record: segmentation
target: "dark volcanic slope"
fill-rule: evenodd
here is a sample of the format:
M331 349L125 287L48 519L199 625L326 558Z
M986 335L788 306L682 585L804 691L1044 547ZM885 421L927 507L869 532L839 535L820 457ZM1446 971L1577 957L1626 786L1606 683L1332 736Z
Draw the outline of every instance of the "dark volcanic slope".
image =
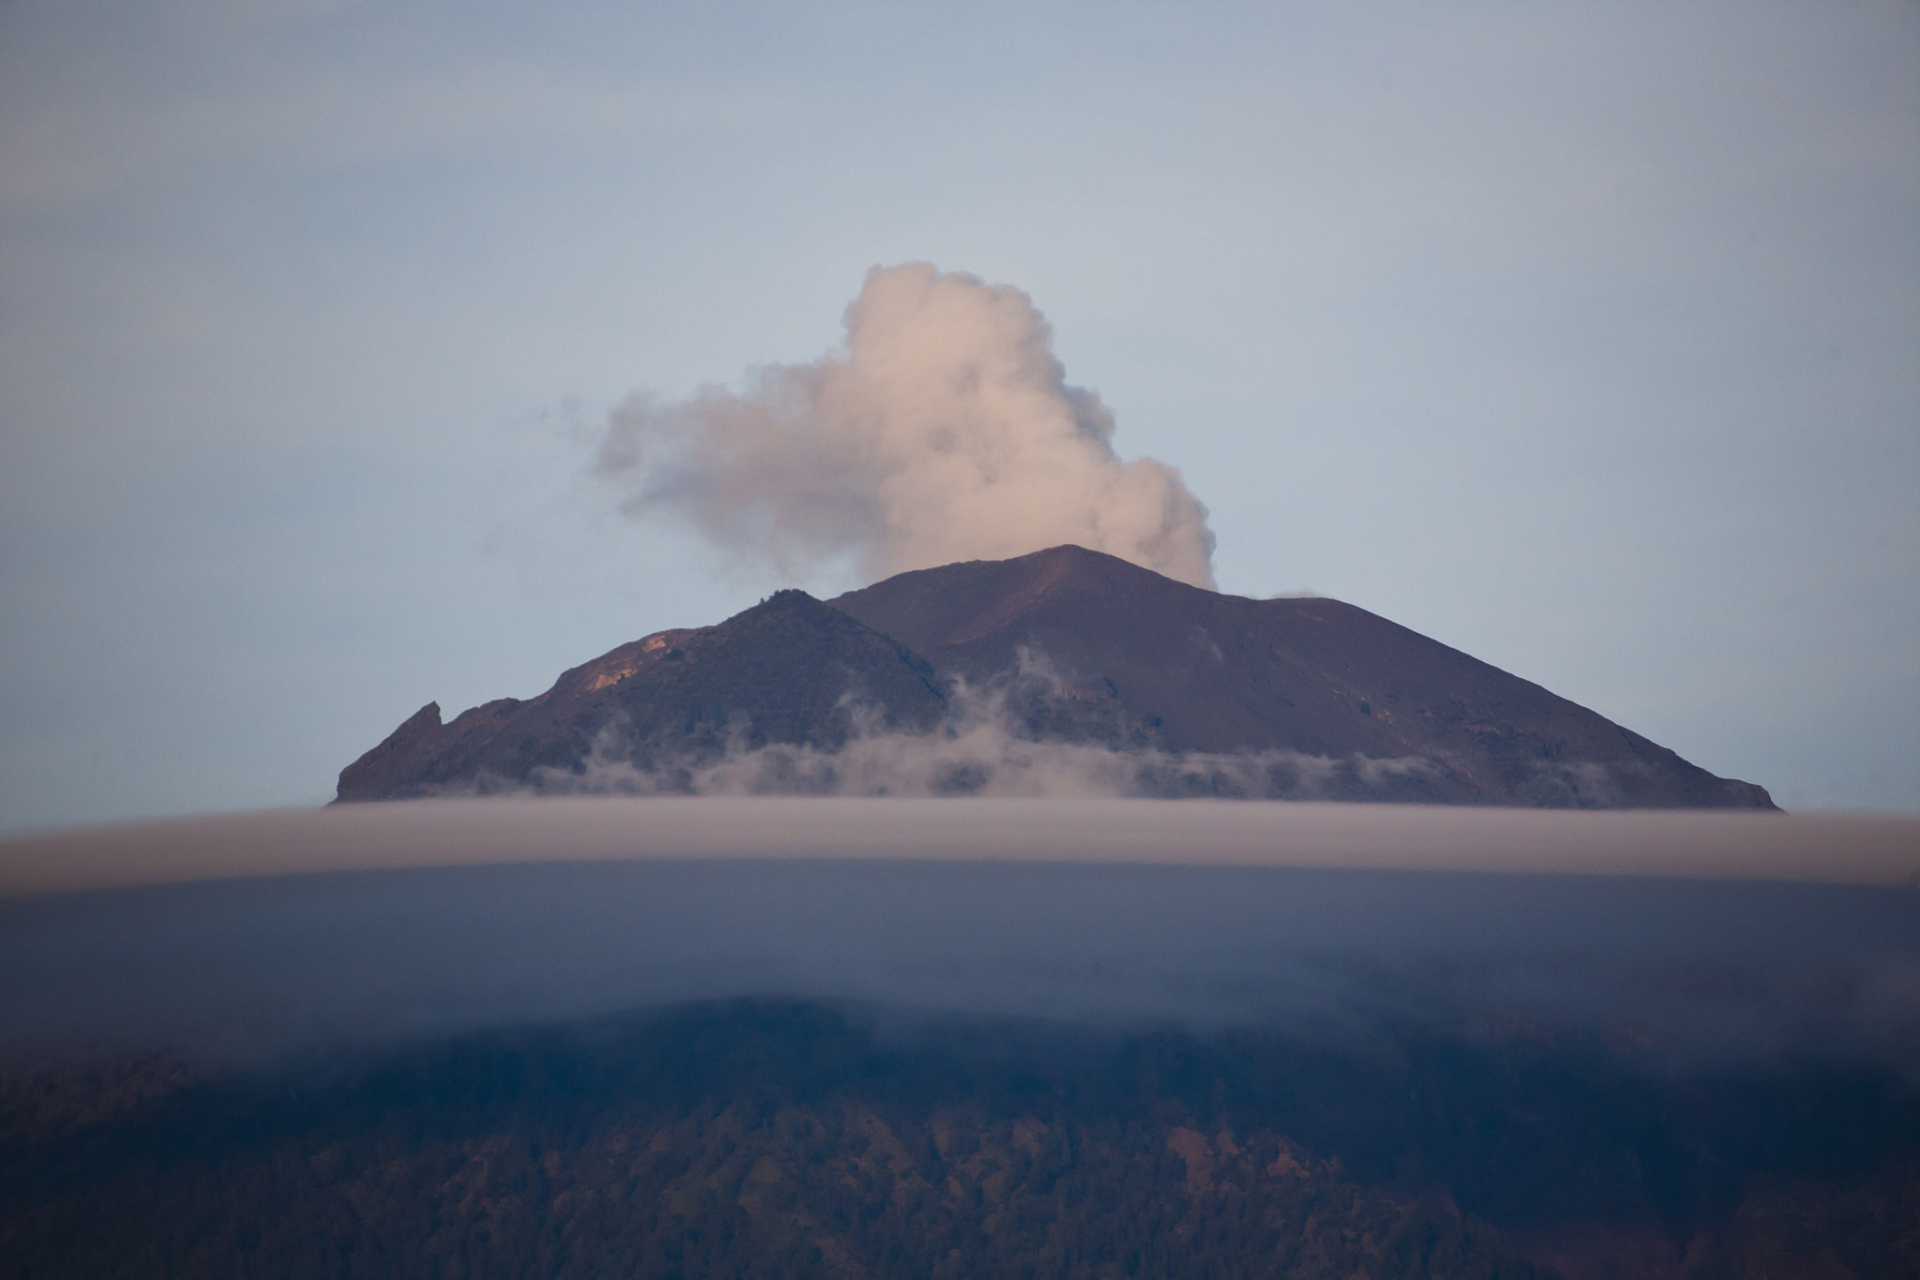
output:
M438 703L431 703L340 774L338 800L372 800L521 785L544 778L562 785L589 764L679 765L717 756L731 744L752 748L772 742L839 747L855 727L842 696L851 693L864 705L885 708L895 725L925 730L937 720L945 705L930 666L895 642L799 591L785 591L715 627L659 632L564 673L550 690L531 700L503 699L474 708L443 725Z
M989 694L956 704L969 716L990 709L1020 737L1157 751L1128 758L1125 788L1143 794L1213 794L1575 807L1773 807L1762 787L1715 777L1662 747L1544 689L1355 607L1320 598L1257 601L1200 590L1103 554L1066 546L1002 562L971 562L903 574L826 604L788 590L716 627L657 633L567 672L539 698L490 702L445 724L431 703L340 775L339 800L381 799L532 785L542 789L695 789L688 770L738 748L800 743L831 751L873 724L925 732L947 712L950 680ZM1020 761L984 759L955 773L957 791ZM763 781L776 790L795 781L782 774Z
M1430 759L1437 764L1387 779L1392 798L1500 805L1773 808L1764 788L1711 775L1666 749L1540 687L1356 607L1325 598L1248 599L1196 589L1105 554L1063 546L1003 562L971 562L906 573L829 603L929 658L941 674L983 683L1017 664L1021 648L1044 653L1095 722L1130 721L1158 746L1178 752L1288 751L1340 759Z

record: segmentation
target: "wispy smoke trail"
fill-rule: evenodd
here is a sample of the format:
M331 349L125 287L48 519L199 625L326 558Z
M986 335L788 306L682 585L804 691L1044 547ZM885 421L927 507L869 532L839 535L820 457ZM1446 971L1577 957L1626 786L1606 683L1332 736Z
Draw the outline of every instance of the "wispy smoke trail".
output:
M854 797L1214 797L1313 799L1392 796L1396 783L1440 768L1430 758L1334 758L1283 750L1229 753L1173 752L1131 741L1063 740L1035 728L1074 712L1075 689L1042 654L1023 648L1017 668L978 687L959 680L949 686L948 714L928 731L902 730L849 694L841 700L853 729L845 741L831 746L785 743L748 744L745 721L721 754L656 754L617 720L605 725L578 769L545 768L523 783L487 777L437 793L445 796L526 791L554 795L824 795Z
M1194 585L1213 587L1208 514L1174 469L1149 457L1123 463L1112 448L1115 421L1095 393L1066 384L1046 320L1022 291L912 263L873 270L846 314L847 346L809 364L761 368L742 392L712 387L676 404L637 395L613 412L600 446L596 470L623 486L625 512L677 514L738 557L783 571L847 555L871 578L971 559L1001 559L1067 543L1103 551Z
M1037 647L1020 646L1015 666L977 684L955 677L945 683L945 712L931 725L902 726L851 686L837 701L834 725L809 742L768 741L750 716L737 712L725 733L690 737L674 730L644 732L618 710L592 731L582 756L565 766L547 765L511 775L485 771L422 787L414 795L445 799L516 794L594 796L756 796L1231 799L1240 800L1437 802L1464 765L1444 755L1370 756L1313 754L1287 749L1217 752L1172 750ZM1512 785L1542 808L1619 807L1621 776L1635 766L1533 759L1518 762Z

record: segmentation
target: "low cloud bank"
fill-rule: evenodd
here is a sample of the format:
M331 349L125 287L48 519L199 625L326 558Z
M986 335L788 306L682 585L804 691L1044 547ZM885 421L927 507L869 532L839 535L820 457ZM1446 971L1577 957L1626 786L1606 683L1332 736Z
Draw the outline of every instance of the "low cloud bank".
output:
M637 395L613 411L600 442L596 470L619 488L627 514L679 517L741 560L785 573L848 557L869 582L904 571L975 559L1004 559L1068 542L1103 551L1196 586L1214 587L1207 513L1173 468L1148 457L1123 463L1111 445L1115 420L1094 392L1066 384L1047 321L1024 292L919 263L874 269L845 315L846 346L809 364L763 366L740 392L712 386L679 403Z
M16 1057L78 1046L160 1047L227 1060L395 1042L512 1022L561 1020L632 1008L753 994L857 1002L935 1013L1037 1018L1100 1026L1279 1026L1315 1036L1360 1037L1384 1022L1596 1032L1660 1068L1814 1059L1870 1062L1909 1070L1920 1058L1920 955L1913 891L1856 887L1262 868L732 860L461 867L263 879L36 898L0 905L0 958L11 978L0 997L0 1041Z
M1743 811L1584 811L1438 806L1193 800L984 798L879 800L838 797L508 797L401 801L157 820L0 839L0 899L221 879L545 862L793 860L930 861L1257 867L1725 879L1920 888L1920 818L1898 815L1789 815Z
M1741 814L1559 813L1199 801L508 799L407 802L70 832L0 844L10 897L0 902L0 1056L32 1058L79 1049L164 1047L233 1061L736 995L784 995L950 1013L1041 1018L1115 1027L1275 1025L1315 1035L1359 1036L1391 1019L1455 1027L1568 1027L1595 1032L1664 1069L1704 1063L1854 1060L1908 1069L1920 1059L1920 894L1908 887L1915 822Z

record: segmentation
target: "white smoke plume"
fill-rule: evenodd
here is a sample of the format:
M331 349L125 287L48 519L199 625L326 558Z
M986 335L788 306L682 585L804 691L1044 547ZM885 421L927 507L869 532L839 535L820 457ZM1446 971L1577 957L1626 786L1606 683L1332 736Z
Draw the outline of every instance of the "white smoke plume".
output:
M622 509L630 515L677 514L739 559L783 572L847 556L869 579L971 559L1002 559L1067 543L1105 552L1199 587L1214 587L1207 513L1174 468L1148 457L1122 463L1112 446L1115 420L1094 392L1066 384L1048 323L1025 292L920 263L873 269L845 314L846 346L808 364L766 366L752 373L743 391L712 387L674 404L639 395L612 411L595 469L623 487Z
M803 795L852 797L1141 798L1185 797L1327 799L1384 793L1396 778L1433 771L1436 763L1424 757L1338 759L1283 750L1231 753L1178 752L1041 738L1026 731L1011 703L1024 684L1054 679L1044 665L1023 652L1019 676L975 689L957 682L950 695L951 713L927 733L901 730L850 697L842 699L856 730L837 747L781 743L746 746L745 732L719 757L691 757L634 765L632 744L619 721L605 726L580 770L541 769L527 785L489 779L440 792L447 796L529 791L544 795L711 796Z

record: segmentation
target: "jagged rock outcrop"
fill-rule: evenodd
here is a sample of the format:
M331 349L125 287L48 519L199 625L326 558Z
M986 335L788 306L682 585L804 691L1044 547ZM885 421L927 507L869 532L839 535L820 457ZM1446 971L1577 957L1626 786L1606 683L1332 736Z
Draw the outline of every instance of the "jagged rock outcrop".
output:
M783 591L715 627L657 632L564 673L548 691L530 700L502 699L471 709L443 725L438 703L428 704L379 745L341 772L338 800L386 799L534 786L555 789L591 784L589 770L676 768L734 750L785 742L834 749L861 725L859 718L883 706L895 727L924 730L934 725L946 705L930 666L897 643L800 591Z

